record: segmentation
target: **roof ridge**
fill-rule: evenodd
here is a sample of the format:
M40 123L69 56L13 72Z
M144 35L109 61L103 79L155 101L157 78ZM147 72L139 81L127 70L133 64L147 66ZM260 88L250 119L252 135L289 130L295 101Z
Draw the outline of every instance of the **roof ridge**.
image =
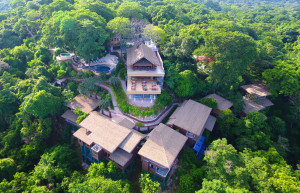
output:
M163 135L160 135L164 133L160 131L162 130L157 131L159 132L159 138L161 142L163 148L162 148L164 152L165 161L166 161L168 165L169 161L167 156L167 153L165 148L165 144L164 141L161 136Z

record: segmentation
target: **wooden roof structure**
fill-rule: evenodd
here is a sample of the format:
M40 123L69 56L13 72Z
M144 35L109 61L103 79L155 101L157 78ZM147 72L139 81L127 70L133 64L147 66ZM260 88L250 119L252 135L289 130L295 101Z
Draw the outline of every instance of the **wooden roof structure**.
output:
M69 110L68 110L62 115L61 116L61 117L68 120L76 123L77 119L79 115L75 114L73 111Z
M247 85L244 85L240 87L245 90L247 93L251 94L255 94L261 97L265 97L270 95L272 94L267 91L269 90L265 85L261 84L251 84Z
M260 103L255 102L249 99L248 97L244 96L243 95L244 104L245 102L245 107L243 111L245 113L253 112L255 111L259 111L264 109L270 106L274 105L268 98L264 98L260 99Z
M216 94L211 94L203 98L211 98L215 99L218 105L217 109L218 107L218 109L223 111L224 110L231 108L233 105L233 103L226 99Z
M132 47L127 49L127 65L131 65L136 63L142 60L142 59L146 59L148 61L152 64L156 65L157 66L161 65L160 62L160 61L156 53L150 48L143 44L142 44L138 46L134 46Z
M95 97L85 97L81 95L77 95L74 99L74 100L66 104L67 107L71 109L79 108L81 110L86 113L89 113L98 107L100 99L96 99Z
M184 146L188 138L180 133L165 125L161 123L150 132L149 137L146 142L143 146L138 153L140 155L159 164L163 166L163 167L170 168L178 155Z
M84 142L86 138L87 139L97 144L112 154L118 147L129 153L131 153L141 140L146 136L132 129L129 129L114 122L95 111L92 111L89 116L80 123L80 126L86 130L86 133L79 133L75 132L73 135Z
M194 134L194 135L199 136L202 134L205 128L206 122L207 122L209 117L212 110L212 108L208 107L207 106L192 100L186 100L182 105L176 109L174 113L170 116L170 118L167 124L170 125L174 125L187 131Z
M112 121L118 123L118 124L127 128L132 129L135 127L135 123L134 123L128 119L124 117L120 116L116 116L112 118Z
M133 156L132 154L125 151L120 148L117 148L116 151L115 151L109 156L109 160L110 159L118 164L123 167L128 163Z

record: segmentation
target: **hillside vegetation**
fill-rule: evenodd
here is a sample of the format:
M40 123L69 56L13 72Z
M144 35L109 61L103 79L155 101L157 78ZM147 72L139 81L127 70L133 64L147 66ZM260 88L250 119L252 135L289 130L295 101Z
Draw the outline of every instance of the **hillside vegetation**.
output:
M65 104L79 93L84 95L97 94L103 99L100 105L108 109L111 99L107 92L95 87L94 82L110 80L111 86L115 82L120 85L117 74L120 70L125 77L124 63L120 62L115 73L111 76L103 74L99 77L93 77L91 72L75 72L69 62L56 62L56 56L65 50L73 52L87 63L106 54L110 49L110 41L116 32L122 37L118 46L126 47L126 39L141 42L152 39L157 45L164 62L165 73L164 90L157 100L157 106L168 106L174 97L179 101L190 99L205 103L201 99L211 93L215 93L233 102L233 109L222 111L213 131L206 139L207 150L202 160L198 160L192 150L186 147L179 157L179 167L169 187L169 191L187 193L196 192L201 193L264 192L293 193L300 192L300 20L300 4L298 0L218 0L139 0L12 0L11 5L12 10L0 14L0 60L8 64L10 68L0 65L0 192L75 192L157 192L159 185L151 180L147 174L143 175L140 180L132 180L131 175L124 175L113 162L92 164L88 173L81 168L80 151L77 141L71 138L71 128L60 117L66 109ZM252 83L261 83L269 87L270 97L274 105L259 112L253 112L244 117L240 114L244 107L243 94L239 86ZM55 79L67 78L63 87L54 86ZM8 10L8 0L0 2L0 12ZM117 99L123 103L122 109L130 110L124 97ZM131 107L137 115L142 113L138 108ZM52 55L48 48L58 48ZM147 109L147 113L152 114L155 109ZM84 79L81 83L75 82L74 79ZM205 61L197 60L201 56L205 56ZM217 106L211 100L208 105Z

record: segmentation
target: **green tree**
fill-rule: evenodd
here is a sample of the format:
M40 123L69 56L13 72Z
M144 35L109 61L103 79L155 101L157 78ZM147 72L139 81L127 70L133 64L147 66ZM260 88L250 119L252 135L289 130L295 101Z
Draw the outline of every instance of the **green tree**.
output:
M179 80L178 85L175 89L175 93L180 97L189 97L194 95L200 92L203 87L204 87L204 83L198 79L198 77L193 72L189 70L182 71L184 72L179 73Z
M15 163L13 159L9 158L2 158L4 159L0 159L0 180L2 181L4 179L11 180L16 171L17 168Z
M146 9L137 2L125 2L121 4L116 11L118 17L122 17L131 19L135 18L136 19L144 19L146 14L145 10Z
M45 118L49 115L54 116L59 114L61 110L62 104L62 100L58 97L52 95L44 90L42 90L35 93L33 93L25 97L24 101L21 106L25 112L27 112L35 116L37 116L41 118Z
M200 100L200 104L201 103L213 109L217 109L218 105L215 99L211 98L204 98Z
M109 81L111 85L115 88L119 88L121 83L118 77L113 76L109 78Z
M214 61L210 62L212 71L211 76L214 81L225 86L224 89L228 88L235 84L239 84L242 80L242 75L249 65L253 62L255 58L257 53L256 49L256 45L253 39L246 35L239 32L225 32L221 31L211 30L204 35L205 45L203 48L203 54Z
M159 191L160 187L160 186L159 182L152 181L150 177L150 174L141 174L141 176L139 180L141 188L142 193L155 193Z
M274 68L272 69L265 70L262 75L266 82L270 88L270 92L275 95L280 94L284 95L285 96L290 96L294 94L299 91L300 87L300 70L299 65L283 61L277 64L276 64Z

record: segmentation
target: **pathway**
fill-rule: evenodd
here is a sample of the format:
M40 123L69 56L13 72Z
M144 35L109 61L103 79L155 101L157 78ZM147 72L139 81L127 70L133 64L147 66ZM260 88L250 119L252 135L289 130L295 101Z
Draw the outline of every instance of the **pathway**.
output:
M149 127L158 125L169 113L175 105L179 105L179 103L173 103L170 108L169 106L167 110L157 116L155 119L146 121L142 120L138 120L136 117L135 119L129 115L126 114L122 112L118 106L114 93L111 87L105 84L101 83L95 83L95 85L102 88L107 90L110 94L112 97L112 101L114 108L114 110L111 110L112 116L119 116L124 117L128 119L134 123L138 122L142 122L143 123L145 127ZM81 82L84 80L82 79L72 79L75 81ZM123 89L127 87L124 85L125 86ZM122 83L122 80L121 81ZM125 84L125 81L124 82ZM122 85L123 87L123 84Z

